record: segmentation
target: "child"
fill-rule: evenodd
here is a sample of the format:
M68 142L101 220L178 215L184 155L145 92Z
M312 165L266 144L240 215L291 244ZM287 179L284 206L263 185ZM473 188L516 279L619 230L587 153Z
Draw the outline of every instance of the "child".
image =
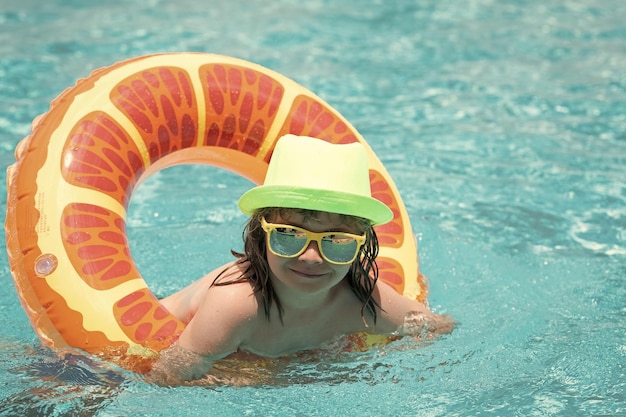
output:
M378 252L378 242L372 226L392 220L392 212L386 205L371 197L367 153L361 144L334 145L319 139L287 135L278 141L263 185L249 190L239 200L240 209L251 216L244 230L244 254L233 252L237 260L215 270L182 290L162 300L162 305L187 325L175 344L163 352L153 371L156 380L193 380L206 375L213 362L240 351L266 357L275 357L319 347L342 336L358 332L388 335L415 332L449 333L455 323L447 316L434 314L424 305L401 295L388 285L379 281L375 259Z

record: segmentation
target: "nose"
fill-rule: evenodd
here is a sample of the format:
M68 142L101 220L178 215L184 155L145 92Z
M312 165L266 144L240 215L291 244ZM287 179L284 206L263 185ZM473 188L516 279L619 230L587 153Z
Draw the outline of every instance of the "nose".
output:
M324 260L320 252L318 244L316 241L311 241L305 250L299 255L298 260L303 262L312 263L310 264L322 263Z

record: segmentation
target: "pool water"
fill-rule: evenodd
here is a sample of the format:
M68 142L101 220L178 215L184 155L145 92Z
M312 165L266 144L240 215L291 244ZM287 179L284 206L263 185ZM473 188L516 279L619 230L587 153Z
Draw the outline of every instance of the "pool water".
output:
M409 213L419 244L420 267L430 280L430 305L436 312L452 314L460 324L452 334L424 344L403 340L373 351L287 366L278 383L249 387L157 387L106 363L71 350L52 352L38 341L17 299L4 252L1 256L3 290L0 299L0 415L267 416L626 416L626 28L626 3L620 0L565 0L537 1L449 0L331 1L215 2L144 0L98 2L9 0L0 4L0 160L4 168L13 162L14 146L29 132L31 119L46 110L54 96L94 69L132 56L165 51L199 51L228 55L256 62L300 82L335 107L363 134L395 180ZM143 183L132 199L128 223L132 251L141 271L157 296L167 295L229 259L229 248L240 249L243 217L236 207L236 198L252 184L229 173L208 167L186 166L162 170Z

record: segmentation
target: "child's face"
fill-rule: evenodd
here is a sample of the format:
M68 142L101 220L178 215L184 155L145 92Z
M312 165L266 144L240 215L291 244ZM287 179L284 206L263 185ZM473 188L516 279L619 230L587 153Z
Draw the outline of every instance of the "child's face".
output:
M328 290L343 280L350 268L350 264L342 265L333 264L324 260L320 253L317 242L311 241L302 254L293 258L287 258L276 255L267 250L267 260L274 280L291 289L312 294ZM287 212L281 214L277 214L270 218L266 219L268 222L292 225L315 232L338 231L359 234L363 232L356 229L354 225L349 226L342 222L342 216L331 213L316 213L314 217L305 217L301 214L296 212Z

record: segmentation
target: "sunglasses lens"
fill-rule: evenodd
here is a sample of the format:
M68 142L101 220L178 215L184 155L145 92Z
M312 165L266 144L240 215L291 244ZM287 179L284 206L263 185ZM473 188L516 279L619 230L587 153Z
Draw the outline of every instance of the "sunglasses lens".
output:
M271 231L269 235L269 244L271 249L276 253L280 255L289 257L295 255L302 250L307 242L307 236L305 234L293 229L283 228L276 228Z
M359 247L358 242L353 238L347 236L337 235L333 235L322 238L321 250L325 257L329 259L330 261L338 263L348 263L353 260Z

